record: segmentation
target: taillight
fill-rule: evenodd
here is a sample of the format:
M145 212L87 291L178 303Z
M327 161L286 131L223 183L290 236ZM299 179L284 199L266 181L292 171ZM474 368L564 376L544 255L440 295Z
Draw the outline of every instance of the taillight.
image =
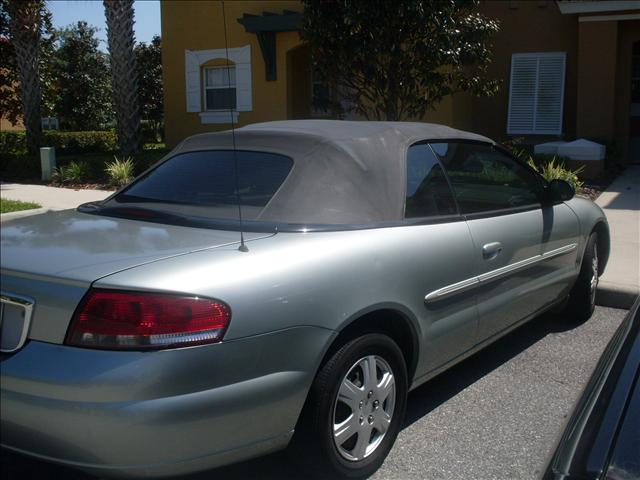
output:
M130 349L134 350L167 348L220 342L230 322L231 311L225 303L212 299L165 294L95 289L89 291L77 309L66 339L66 344L87 347L107 349Z

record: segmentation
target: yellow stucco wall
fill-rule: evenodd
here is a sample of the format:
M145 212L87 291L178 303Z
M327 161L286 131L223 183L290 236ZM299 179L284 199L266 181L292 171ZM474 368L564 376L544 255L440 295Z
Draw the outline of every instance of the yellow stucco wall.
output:
M162 56L165 105L165 128L167 145L174 146L187 136L203 132L230 128L230 124L201 124L199 114L186 112L185 63L185 50L201 50L225 48L224 26L221 1L168 0L161 3L161 18L163 42ZM266 82L265 77L265 66L256 35L245 32L244 27L236 21L245 13L261 14L265 10L280 13L284 10L301 10L298 1L275 1L271 2L251 1L226 1L225 7L229 49L251 45L253 108L252 112L239 112L238 125L287 118L286 52L300 43L298 33L290 32L277 34L277 81Z
M162 57L165 104L165 129L167 146L173 147L187 136L203 132L229 129L231 124L202 124L199 114L187 112L186 101L185 50L204 50L225 48L224 26L221 1L164 0L161 4L161 19L163 43ZM299 117L292 103L299 102L300 88L293 96L287 83L301 79L287 70L287 52L302 44L297 32L281 32L276 35L277 57L277 81L266 81L264 60L255 34L246 32L237 21L244 13L260 15L265 11L281 14L285 10L301 11L302 7L298 1L227 1L224 5L226 17L228 47L233 48L251 45L251 51L253 106L252 111L239 113L237 126L258 122ZM449 125L459 128L471 128L471 98L467 95L462 94L445 99L436 110L428 113L423 120Z

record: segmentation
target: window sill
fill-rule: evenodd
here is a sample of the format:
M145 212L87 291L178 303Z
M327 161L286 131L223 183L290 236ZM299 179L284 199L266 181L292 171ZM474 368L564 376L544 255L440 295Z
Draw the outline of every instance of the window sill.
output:
M199 113L201 124L226 124L237 123L238 119L239 113L238 111L228 111L213 111L203 112Z

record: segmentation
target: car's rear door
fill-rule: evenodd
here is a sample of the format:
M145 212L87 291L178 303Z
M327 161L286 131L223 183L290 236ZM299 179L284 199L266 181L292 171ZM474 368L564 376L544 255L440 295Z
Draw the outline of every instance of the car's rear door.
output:
M430 144L444 166L453 188L457 204L465 218L474 243L475 271L471 276L477 293L479 321L478 341L489 338L515 323L538 312L553 299L544 294L544 288L548 283L548 276L553 266L543 254L549 239L558 237L553 228L554 210L543 207L543 183L531 169L489 144L476 142L441 142ZM570 252L561 251L558 257Z

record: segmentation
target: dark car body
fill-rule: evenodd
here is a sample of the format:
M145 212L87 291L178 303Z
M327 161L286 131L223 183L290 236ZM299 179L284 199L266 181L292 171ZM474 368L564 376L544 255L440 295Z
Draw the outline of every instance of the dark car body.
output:
M597 479L628 480L640 478L640 297L636 302L608 345L572 415L544 476L544 480L570 480Z

